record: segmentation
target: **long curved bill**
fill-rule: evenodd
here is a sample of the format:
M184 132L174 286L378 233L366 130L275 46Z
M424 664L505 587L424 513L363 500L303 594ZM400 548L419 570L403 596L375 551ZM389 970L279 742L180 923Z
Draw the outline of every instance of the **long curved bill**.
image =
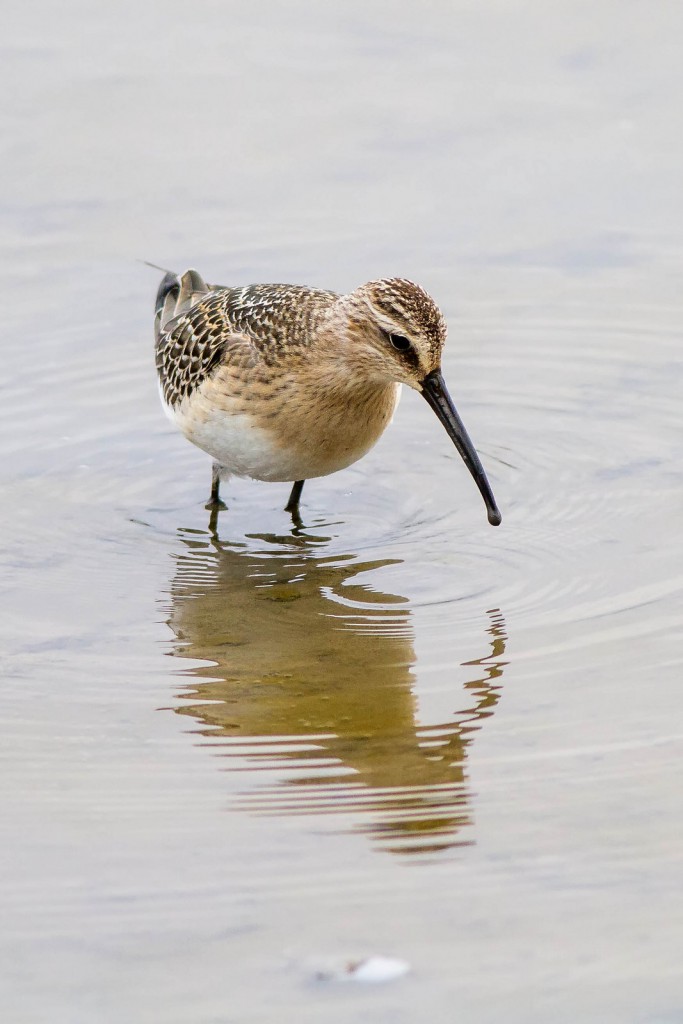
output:
M436 370L426 376L422 383L422 394L445 428L475 481L486 505L488 522L495 526L500 525L502 517L498 509L490 486L485 474L482 464L451 399L440 371Z

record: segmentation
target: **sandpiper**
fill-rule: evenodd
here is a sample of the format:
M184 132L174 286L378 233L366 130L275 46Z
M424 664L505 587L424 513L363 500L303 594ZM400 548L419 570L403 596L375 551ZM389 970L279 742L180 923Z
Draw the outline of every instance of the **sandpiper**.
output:
M281 284L226 287L207 285L196 270L188 270L180 276L167 271L157 292L155 326L156 362L162 402L168 416L192 442L214 458L209 509L224 508L219 496L220 481L233 474L265 481L294 481L286 510L296 515L304 481L341 470L364 456L378 440L392 418L404 383L423 395L447 431L473 477L486 504L489 524L498 525L502 519L478 456L449 395L441 373L441 355L446 336L445 319L434 301L421 287L408 280L396 278L371 281L344 295L321 289Z

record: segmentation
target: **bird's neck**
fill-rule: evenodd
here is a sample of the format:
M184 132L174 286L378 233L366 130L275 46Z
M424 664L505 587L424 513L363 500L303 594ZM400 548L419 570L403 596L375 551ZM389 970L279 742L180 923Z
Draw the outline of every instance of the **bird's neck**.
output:
M396 394L396 383L379 369L370 349L360 341L361 329L346 309L337 306L328 311L325 319L316 332L315 342L309 355L312 363L315 367L316 384L327 399L364 404L382 400Z

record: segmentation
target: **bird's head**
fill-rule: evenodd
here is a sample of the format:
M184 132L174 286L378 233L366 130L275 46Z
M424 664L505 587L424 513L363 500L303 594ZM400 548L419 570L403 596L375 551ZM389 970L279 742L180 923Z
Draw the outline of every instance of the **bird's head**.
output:
M445 318L431 296L417 284L401 277L368 282L339 300L346 320L346 353L353 365L354 372L364 379L405 384L417 391L424 397L447 431L474 479L486 504L488 519L492 526L501 523L501 516L479 458L449 395L441 373L441 358L447 332Z
M405 384L418 391L422 391L422 382L429 373L440 369L441 355L447 332L445 319L435 302L424 289L409 280L395 278L373 281L363 285L342 300L346 306L348 318L347 336L357 358L363 361L367 373L386 380Z

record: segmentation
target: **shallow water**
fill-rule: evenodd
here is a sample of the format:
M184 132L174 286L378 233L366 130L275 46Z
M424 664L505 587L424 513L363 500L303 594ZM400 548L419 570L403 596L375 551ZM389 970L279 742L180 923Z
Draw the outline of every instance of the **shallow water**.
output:
M237 5L125 5L106 12L74 1L15 11L3 47L3 278L6 286L0 442L5 480L2 514L3 633L1 959L3 1020L148 1022L498 1020L662 1024L683 1020L681 857L681 676L683 456L680 260L683 251L680 12L635 4L426 4L416 8L348 3L337 13L309 3ZM394 272L418 279L438 298L451 324L444 377L483 459L504 518L493 530L471 479L424 401L406 393L391 429L367 459L341 474L306 484L301 528L282 512L288 487L233 481L215 531L204 509L210 464L163 420L153 380L150 309L158 277L135 258L198 269L226 283L282 279L342 289ZM379 985L355 980L346 967L373 955L409 962L411 973Z

